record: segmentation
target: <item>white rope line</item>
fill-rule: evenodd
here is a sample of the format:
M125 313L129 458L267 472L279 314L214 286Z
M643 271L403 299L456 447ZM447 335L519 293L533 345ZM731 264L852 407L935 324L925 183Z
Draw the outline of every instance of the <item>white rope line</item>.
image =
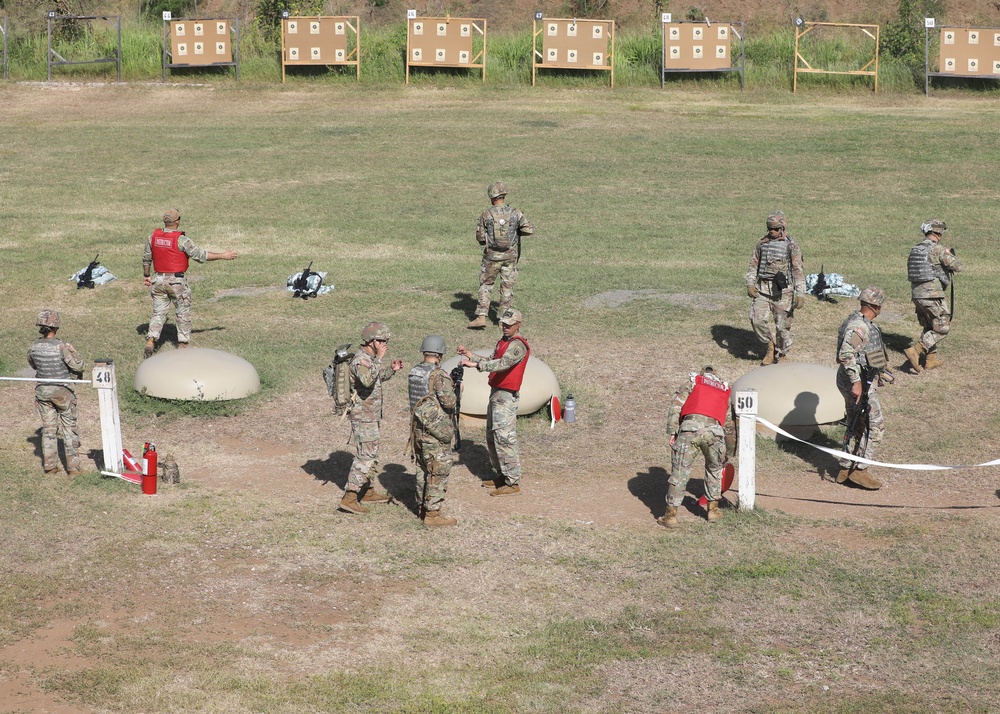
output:
M54 383L58 384L63 383L68 383L91 384L93 380L73 379L51 379L31 377L32 378L10 377L0 377L0 381L24 381L42 383Z
M907 470L920 471L952 470L1000 465L1000 459L968 466L950 466L919 464L896 464L871 460L841 451L817 445L799 438L791 434L759 416L754 416L755 419L769 429L783 436L806 445L840 459L844 459L868 465Z

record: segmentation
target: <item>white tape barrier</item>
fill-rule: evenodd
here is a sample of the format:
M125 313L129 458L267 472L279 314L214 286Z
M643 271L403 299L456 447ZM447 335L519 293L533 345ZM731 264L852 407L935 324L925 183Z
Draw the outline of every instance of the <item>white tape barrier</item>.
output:
M844 459L864 464L905 470L922 471L954 470L970 468L994 466L1000 465L1000 459L974 465L960 466L950 466L919 464L898 464L876 461L857 456L841 451L817 445L797 437L783 430L779 427L758 416L755 420L769 429L785 437L804 444L840 459Z

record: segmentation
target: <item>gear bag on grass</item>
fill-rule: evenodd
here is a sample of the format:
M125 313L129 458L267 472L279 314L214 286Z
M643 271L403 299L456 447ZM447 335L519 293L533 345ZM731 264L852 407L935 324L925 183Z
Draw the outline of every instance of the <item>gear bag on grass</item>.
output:
M330 364L323 369L323 376L329 395L334 399L333 412L339 415L345 414L352 401L352 381L350 375L350 364L355 355L351 348L352 344L345 344L335 349L333 359Z

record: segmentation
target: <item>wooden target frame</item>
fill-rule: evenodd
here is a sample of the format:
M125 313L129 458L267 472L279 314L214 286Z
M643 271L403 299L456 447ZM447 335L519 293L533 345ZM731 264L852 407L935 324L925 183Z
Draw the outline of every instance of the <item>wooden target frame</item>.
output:
M282 39L281 58L282 84L286 79L286 66L355 66L356 78L360 82L360 16L282 16Z
M929 95L930 77L944 77L974 79L1000 79L1000 28L943 26L937 34L939 45L937 71L931 72L930 55L931 31L934 22L933 18L926 18L925 23L925 95Z
M532 68L532 86L536 85L537 69L599 70L608 72L610 77L610 88L614 87L614 61L615 57L614 34L615 20L606 20L571 18L544 18L542 13L535 13L533 27Z
M234 67L236 80L239 80L239 20L231 18L172 18L170 11L163 11L163 72L162 79L166 82L168 69L187 68Z
M59 66L110 63L116 63L117 81L121 82L121 17L108 15L100 16L83 16L59 15L53 11L49 11L47 15L47 80L52 82L52 67ZM117 32L117 43L116 48L112 55L101 58L77 60L69 60L60 55L53 47L52 40L53 21L83 21L88 22L94 20L107 21ZM4 70L6 79L7 66L6 62L7 44L7 35L5 26L4 37Z
M793 94L797 89L798 74L804 73L861 76L870 76L874 78L874 92L877 93L878 83L879 42L880 26L868 24L817 22L806 22L800 18L796 21L795 60L793 76ZM874 58L857 70L829 70L813 68L800 51L800 39L817 28L834 27L855 28L874 41Z
M417 17L414 11L409 11L407 19L407 37L405 71L405 83L409 85L410 67L458 68L463 69L480 69L484 83L486 76L486 18L426 17ZM477 37L481 38L481 46L477 53L475 45Z
M666 73L731 72L738 72L740 76L741 90L745 89L745 24L741 21L690 21L686 20L672 21L671 13L664 13L661 18L662 42L661 73L661 89L665 84ZM734 65L733 48L734 38L739 41L739 54L738 63Z

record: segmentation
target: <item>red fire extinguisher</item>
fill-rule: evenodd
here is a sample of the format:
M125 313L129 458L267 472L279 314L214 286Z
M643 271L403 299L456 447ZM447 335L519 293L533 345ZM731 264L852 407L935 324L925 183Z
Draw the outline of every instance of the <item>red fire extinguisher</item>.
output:
M141 484L142 492L148 495L155 495L157 492L157 454L154 443L147 442L144 447L143 456L143 464Z

